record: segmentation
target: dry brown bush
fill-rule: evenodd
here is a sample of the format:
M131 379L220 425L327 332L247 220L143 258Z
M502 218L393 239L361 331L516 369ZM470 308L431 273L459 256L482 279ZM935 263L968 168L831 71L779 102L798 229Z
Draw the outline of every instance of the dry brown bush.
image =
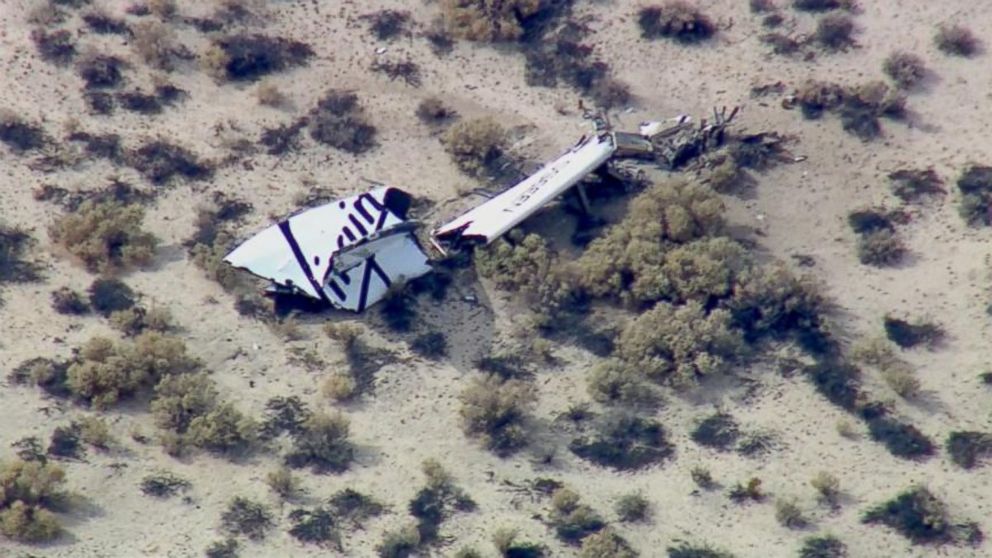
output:
M638 22L641 29L642 38L671 38L681 43L693 43L703 41L713 36L717 32L717 27L710 18L688 2L680 0L672 0L664 4L645 7L641 8L638 14Z
M62 530L56 517L49 509L64 499L63 487L65 475L63 470L57 465L38 461L24 461L20 459L0 464L0 534L7 538L24 543L36 543L48 541L58 537Z
M479 438L487 448L499 454L508 454L526 444L526 434L523 428L523 422L527 409L537 399L533 387L524 381L515 379L505 380L496 375L488 375L474 378L459 396L461 403L460 413L466 434Z
M514 41L520 39L524 32L522 20L538 13L542 6L541 0L441 0L441 16L445 31L456 38L474 41L496 42L501 41Z
M925 78L927 70L924 61L918 56L914 54L900 51L891 53L883 62L883 71L895 82L897 86L903 89L909 89L917 85Z
M169 25L154 21L138 22L134 28L134 34L132 45L139 57L147 64L158 69L168 71L174 70L176 63L181 59L193 56L185 48L178 44L174 29Z

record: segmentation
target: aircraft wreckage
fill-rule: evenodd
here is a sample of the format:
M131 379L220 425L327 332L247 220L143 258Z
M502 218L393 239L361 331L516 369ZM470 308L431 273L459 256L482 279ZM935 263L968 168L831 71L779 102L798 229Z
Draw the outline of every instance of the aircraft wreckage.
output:
M383 298L392 285L402 284L431 272L430 260L415 237L416 223L407 218L413 197L398 188L384 186L294 214L254 235L227 255L224 261L273 282L270 291L293 293L328 302L331 306L360 313ZM738 112L736 108L728 114L726 110L714 111L713 121L694 124L689 117L680 116L665 122L645 122L636 133L614 132L605 117L587 115L594 123L594 132L580 139L575 145L515 185L430 232L431 243L442 255L468 247L489 244L567 191L579 184L581 199L586 200L580 182L615 158L647 158L673 169L724 143L726 127Z

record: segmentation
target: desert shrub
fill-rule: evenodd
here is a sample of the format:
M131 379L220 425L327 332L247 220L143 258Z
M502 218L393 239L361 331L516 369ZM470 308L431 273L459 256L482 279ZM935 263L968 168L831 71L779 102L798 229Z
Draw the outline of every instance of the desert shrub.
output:
M847 547L841 540L831 535L822 535L805 539L799 553L799 558L847 558Z
M972 164L966 167L956 182L962 195L959 204L959 213L969 225L975 226L992 224L992 166L985 166Z
M734 325L742 331L745 341L752 343L766 336L777 338L793 336L806 348L811 349L822 342L824 335L824 325L821 317L825 311L826 303L816 283L807 278L797 276L783 265L750 266L740 274L734 287L732 297L726 304L733 317Z
M581 503L579 495L570 489L560 488L552 494L551 503L551 508L548 519L558 538L570 544L576 544L584 538L602 529L607 525L596 511L586 504Z
M41 276L39 265L23 259L27 252L32 240L28 233L16 228L0 225L0 285L10 282L19 283L39 280Z
M914 54L901 51L897 51L889 55L883 62L883 71L895 82L897 86L903 89L909 89L920 83L926 75L926 69L925 64L921 58Z
M312 48L305 43L278 37L271 37L259 34L239 34L216 39L212 49L205 57L205 63L212 74L217 78L235 81L253 81L272 73L303 65L314 55Z
M379 40L390 40L397 36L408 32L406 28L410 21L410 13L405 11L386 9L361 16L360 19L365 21L369 26L369 32Z
M82 315L88 313L90 309L89 304L85 301L80 293L68 287L63 287L51 292L52 305L54 310L59 314L72 315ZM4 257L0 254L0 258Z
M495 170L493 166L500 158L506 148L506 133L504 129L495 119L488 117L459 121L447 130L442 139L444 147L460 170L473 177L482 178Z
M63 29L48 32L43 29L33 29L30 36L43 60L60 65L68 64L76 54L75 42L70 31Z
M950 517L944 503L923 486L916 486L901 493L891 500L880 504L868 510L861 519L865 523L874 524L879 523L894 529L915 544L939 544L955 542L963 537L967 540L980 535L975 524L956 524Z
M642 407L650 407L657 403L658 395L651 386L646 383L638 371L617 359L608 359L595 364L587 376L587 389L591 397L597 402L610 405Z
M128 154L127 163L155 185L162 185L168 183L173 177L181 177L191 180L203 180L211 177L213 171L209 163L200 161L192 152L180 146L171 144L161 139L157 139L146 143Z
M748 480L746 484L739 482L734 485L728 493L728 497L736 503L757 502L764 500L765 495L761 488L762 482L759 478L754 477Z
M87 91L83 93L83 98L89 108L94 114L107 115L112 114L116 106L113 96L107 92L99 91Z
M832 403L850 412L855 412L864 399L860 391L860 382L861 372L856 366L838 359L826 358L806 368L807 375L817 390Z
M329 499L328 503L335 516L342 521L347 521L358 528L369 518L376 517L385 512L385 506L371 497L349 488L338 491Z
M98 10L94 10L87 13L83 14L82 18L87 27L94 32L100 34L104 34L131 35L131 29L124 20L112 17L103 12Z
M141 490L145 495L163 498L168 498L180 492L189 490L192 486L190 482L186 479L169 472L160 472L143 477L140 486Z
M777 521L783 526L792 529L800 529L808 525L808 521L795 498L780 498L775 500L775 516Z
M500 528L495 531L492 536L493 545L496 549L499 555L504 558L542 558L546 553L546 549L541 545L533 543L519 541L517 529ZM473 556L481 557L482 555L476 552L465 549L455 556L466 558Z
M714 35L717 29L711 19L691 4L681 0L671 0L664 4L645 7L641 8L638 13L638 21L641 31L641 36L648 39L659 38L670 38L682 43L694 43L708 39Z
M484 42L517 41L524 35L524 20L539 13L543 4L538 0L511 0L505 1L483 0L441 0L441 19L444 30L450 35L460 39Z
M956 464L966 469L970 469L978 465L981 460L992 455L992 434L972 431L954 431L947 437L946 448L951 460Z
M667 552L668 558L735 558L732 554L728 552L717 550L707 545L695 545L685 542L681 542L676 546L667 547Z
M234 537L230 537L221 541L215 541L205 549L205 556L208 558L237 558L238 556L239 542Z
M405 83L413 87L419 87L423 84L419 66L411 60L395 61L375 59L370 67L371 71L385 74L392 81L400 79Z
M184 47L177 43L176 34L171 26L158 22L141 22L135 25L132 45L140 58L147 64L155 68L167 71L174 70L179 59L191 58L192 54Z
M82 348L79 356L68 368L66 374L66 384L73 395L99 408L105 408L142 389L154 385L161 377L190 371L199 364L187 355L185 345L181 339L150 331L136 336L133 341L117 344L105 338L93 337Z
M978 52L980 43L976 36L972 33L970 29L960 25L940 25L934 37L934 42L938 49L946 54L967 57L972 56Z
M11 447L15 448L17 457L22 460L28 462L34 462L46 464L48 461L44 446L39 438L35 436L29 436L20 439L11 444Z
M650 501L639 492L632 492L621 496L615 503L615 511L620 521L627 522L639 522L647 520L651 512L651 506Z
M775 3L771 0L749 0L749 8L752 13L759 13L774 12L776 9Z
M73 427L78 431L80 439L84 442L100 449L108 449L114 441L107 424L102 418L94 417L83 417L78 420L73 422Z
M112 271L135 266L144 266L151 262L158 242L155 236L140 229L145 210L138 205L124 205L117 202L94 203L86 200L77 211L63 216L54 222L49 231L52 239L82 261L90 271Z
M0 463L0 533L5 537L19 542L32 543L44 542L57 538L62 530L57 519L50 509L58 506L65 498L62 488L65 476L64 472L58 465L37 461L18 460Z
M336 521L330 511L322 507L318 507L310 510L299 508L290 512L289 518L293 523L288 533L301 542L325 545L332 544L340 550L341 546L340 536L338 532Z
M770 46L773 53L781 55L791 55L799 51L802 47L804 43L792 36L777 32L772 32L761 35L759 39L762 43Z
M286 457L287 464L294 468L311 467L318 472L330 471L341 472L348 468L354 456L354 448L349 439L350 422L343 414L329 415L322 413L313 413L301 424L299 432L295 435L293 448Z
M729 311L720 309L714 310L707 314L701 304L693 301L681 306L674 306L666 302L660 302L633 320L620 334L617 345L617 354L624 363L650 378L679 385L690 385L700 377L724 372L735 359L745 351L740 333L731 327L731 315Z
M868 419L869 434L873 440L883 443L893 456L909 459L915 459L927 457L935 453L935 447L931 440L914 426L883 415Z
M697 300L707 305L712 301L728 296L739 276L744 273L750 263L748 252L740 243L725 237L712 237L695 240L673 248L666 255L661 270L664 275L663 281L667 282L672 299L676 301Z
M267 506L259 502L238 496L229 503L226 510L222 513L221 522L223 530L232 535L243 535L252 540L262 540L273 525L273 517Z
M589 295L596 297L608 297L641 304L654 301L668 294L669 290L665 274L661 270L667 250L676 244L719 233L724 228L723 205L718 196L709 189L696 184L684 182L672 182L653 186L632 200L626 216L593 242L571 267L576 285Z
M305 431L306 425L312 414L306 405L296 396L284 397L276 396L266 402L266 417L261 427L262 438L268 439L276 437L283 433L287 433L293 436L298 436Z
M944 192L942 187L943 181L937 174L932 167L924 169L901 169L891 172L888 176L893 193L903 201L908 203L915 202L926 196L940 194Z
M517 292L526 290L537 292L540 285L550 281L549 277L557 262L556 255L542 236L535 234L522 235L517 230L487 246L474 250L473 261L476 269L481 276L491 279L501 289Z
M135 294L126 283L118 279L112 278L98 278L88 287L89 303L95 311L103 316L108 317L114 313L123 311L132 308L135 304Z
M359 394L357 383L355 379L350 373L338 371L332 373L326 378L321 387L321 391L323 395L336 401L347 401Z
M863 264L880 267L895 265L903 260L907 250L902 240L895 231L888 229L879 229L858 236L857 243L857 253L859 261Z
M38 150L44 147L48 142L43 130L40 126L25 121L12 113L2 112L0 116L0 141L16 153L20 154L25 152Z
M232 452L246 449L255 441L258 426L255 421L241 412L231 403L221 403L207 413L193 418L190 422L186 438L191 445L215 452Z
M44 390L48 394L60 397L68 396L70 393L66 385L67 371L70 363L57 361L41 357L37 357L23 362L14 368L8 375L9 380L15 384L29 384L36 385Z
M696 427L691 433L691 437L696 443L723 451L730 449L737 441L740 436L739 426L733 417L729 413L719 412L699 422Z
M941 340L944 334L943 329L940 325L931 322L921 321L913 323L887 314L883 321L885 331L888 338L902 348L909 348L924 345L931 348Z
M793 8L800 11L815 12L820 12L838 9L853 9L856 5L854 0L792 0Z
M864 141L868 141L876 138L882 134L880 118L885 117L897 119L905 116L905 97L891 89L885 84L879 81L865 83L859 86L848 89L845 95L844 103L839 112L843 129Z
M536 397L533 387L521 380L515 379L504 379L494 374L473 378L459 396L461 403L460 412L463 422L463 427L467 435L479 438L485 447L498 454L503 455L511 453L526 444L526 433L523 426L527 408L535 401Z
M810 485L817 491L819 499L830 506L835 507L839 504L840 494L841 494L839 480L833 475L825 471L821 471L814 476L810 481Z
M407 558L413 555L421 542L418 530L413 526L407 526L400 529L388 532L384 536L383 541L376 547L377 555L381 558Z
M820 45L829 50L841 50L849 48L855 44L852 36L855 30L855 25L853 20L850 16L843 14L828 14L820 19L815 30L815 39Z
M285 467L281 467L269 472L266 476L266 483L272 491L282 499L291 499L300 493L302 489L299 479L295 476L291 470Z
M902 366L885 368L881 372L882 377L885 382L896 394L905 399L910 399L916 397L919 393L921 385L917 377L914 375L912 370Z
M443 333L436 331L430 331L418 335L411 341L410 348L417 354L426 358L435 359L443 357L447 354L447 342Z
M594 426L594 432L574 438L569 445L570 451L579 457L599 465L621 470L634 470L644 468L669 458L674 452L674 446L667 440L667 434L661 424L655 420L625 413L615 413L602 418Z
M711 472L707 468L700 466L695 466L690 470L690 475L694 483L699 487L705 490L710 490L715 488L719 485L713 478Z
M367 122L363 108L359 105L357 94L343 91L331 90L319 100L316 107L311 111L309 122L309 133L314 140L349 153L360 154L370 150L375 144L376 128Z
M77 71L86 84L86 89L98 89L115 88L123 82L123 76L121 70L126 65L120 58L104 55L95 55L80 61L77 65Z
M260 139L260 143L266 147L266 152L271 155L283 155L299 147L299 142L300 132L308 123L307 118L300 118L293 122L271 128L265 128Z
M421 545L436 541L441 523L454 511L470 511L476 508L475 502L460 488L455 485L450 476L436 460L428 459L423 462L422 469L427 479L426 486L420 489L408 505L410 514L417 519L418 538Z
M81 443L79 428L74 424L56 427L52 433L47 451L48 455L64 458L80 458L85 453Z
M579 554L579 558L636 558L638 555L630 546L627 541L612 529L608 527L602 529L583 538L581 544Z
M448 122L457 117L457 112L446 105L440 98L434 96L423 99L418 105L416 111L416 115L422 122L432 125L436 125Z
M816 119L824 112L834 110L843 104L847 91L841 86L835 83L818 81L808 81L795 91L796 100L800 107L804 116L809 119Z

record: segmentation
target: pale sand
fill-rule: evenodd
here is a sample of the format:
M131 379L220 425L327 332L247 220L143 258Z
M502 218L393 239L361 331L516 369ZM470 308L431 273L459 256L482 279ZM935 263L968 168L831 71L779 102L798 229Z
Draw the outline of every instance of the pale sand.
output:
M945 57L932 46L933 25L946 20L965 23L989 42L992 13L978 2L869 2L857 19L861 48L804 62L771 55L757 40L763 29L743 1L715 0L705 8L727 26L712 43L693 48L639 38L634 2L579 2L578 14L592 14L596 50L633 89L637 108L614 117L621 130L646 118L706 114L713 105L743 105L739 126L796 136L792 151L809 159L765 173L750 199L726 199L734 223L763 231L755 239L778 260L809 253L817 262L812 271L837 304L836 325L845 340L881 333L881 317L892 310L937 319L949 334L940 350L907 353L924 386L924 403L897 403L897 410L940 444L953 429L991 430L987 391L975 379L988 363L988 229L967 229L957 215L954 193L920 210L903 232L912 252L909 264L883 271L858 264L846 213L871 203L895 204L883 176L894 168L932 165L950 184L966 161L987 162L990 126L988 54L971 60ZM952 464L944 452L922 463L895 459L877 442L841 438L834 425L844 415L799 378L785 379L761 364L743 375L758 381L757 391L745 403L742 389L723 382L669 398L660 416L677 448L676 460L644 471L619 475L571 456L559 438L553 466L536 465L531 449L502 461L461 434L456 396L474 372L469 363L501 335L519 309L491 287L461 276L446 303L423 302L422 320L448 334L453 356L437 364L410 358L380 370L375 396L345 407L359 451L356 464L343 475L301 473L311 503L349 486L391 505L391 512L344 536L348 556L371 556L383 533L409 522L405 506L423 482L419 467L424 458L436 457L479 504L478 512L453 515L441 531L456 542L435 552L441 557L468 543L494 555L489 539L498 526L517 527L525 539L546 543L555 557L575 554L532 516L546 511L547 503L515 495L501 485L547 475L576 488L587 502L613 520L612 503L619 494L639 488L656 507L651 523L618 527L643 557L660 556L673 540L707 542L743 557L794 556L804 535L833 532L848 544L851 556L988 556L989 547L914 547L889 529L859 523L864 509L920 482L949 503L952 514L978 521L985 533L992 533L990 467L967 472ZM325 316L303 318L307 340L287 343L258 322L239 318L228 295L190 263L181 244L192 232L193 208L217 189L255 204L239 233L249 234L295 208L294 198L309 182L344 194L366 187L359 177L382 181L437 201L452 198L463 178L453 166L432 131L417 121L414 109L426 95L441 95L465 117L492 115L508 126L524 126L534 159L552 156L585 130L572 90L526 87L522 56L509 50L457 43L451 56L437 58L422 38L394 40L384 56L401 60L407 54L422 67L424 84L419 90L367 71L378 44L354 17L387 6L407 9L425 26L438 7L418 2L271 2L264 32L307 41L318 53L311 65L273 76L294 107L283 110L258 106L251 86L218 84L191 65L168 76L189 99L153 118L119 110L112 118L87 116L76 74L41 61L30 41L26 13L36 2L7 0L0 4L0 61L4 84L0 105L43 123L48 134L61 138L70 119L89 132L117 131L131 147L144 137L163 135L210 159L226 154L223 135L254 141L262 129L306 111L329 88L355 89L379 132L379 147L357 158L305 141L303 149L280 160L261 153L250 157L254 168L225 167L208 183L176 183L149 208L145 226L163 240L162 254L152 269L125 276L146 304L170 307L193 354L203 359L226 396L257 417L271 396L296 394L320 410L333 408L318 392L323 373L290 363L292 348L313 348L333 367L341 365L340 349L320 332ZM263 483L279 458L265 452L238 463L201 453L180 461L130 439L132 429L156 432L149 415L132 404L106 413L123 448L66 464L69 486L86 503L64 518L70 534L51 546L31 547L0 542L1 556L196 556L221 535L217 528L222 509L235 494L257 497L279 510L279 525L263 543L246 543L241 556L325 556L328 551L300 544L287 534L286 512ZM94 278L52 246L45 230L59 210L32 198L31 189L41 184L93 189L115 174L140 186L146 183L132 171L97 161L49 174L35 173L5 149L0 185L0 218L33 231L47 281L5 288L0 324L0 370L37 355L63 356L94 334L114 335L104 319L61 317L50 308L49 293L61 285L84 289ZM881 60L896 47L920 54L938 77L910 97L914 126L885 121L885 139L866 144L843 132L835 117L810 122L779 106L779 98L750 99L751 86L782 80L791 87L812 76L849 83L881 78ZM47 439L52 428L88 411L65 403L47 417L39 410L56 404L34 389L4 385L0 393L0 448L31 434ZM745 428L774 432L781 448L756 460L707 450L691 442L687 431L716 405L732 411ZM577 349L559 348L562 365L538 373L537 430L545 436L553 415L585 399L585 373L593 357ZM191 502L145 498L137 488L142 476L163 468L192 480ZM817 504L808 480L821 469L838 475L845 495L842 510L832 514ZM775 496L797 496L814 526L798 533L777 524L772 503ZM136 61L127 79L148 85L149 74L119 37L81 33L80 42ZM772 499L740 507L726 499L726 486L758 475ZM696 465L707 466L725 489L697 494L688 472ZM178 27L181 41L200 52L206 40L190 28ZM811 30L814 18L785 9L799 29ZM896 398L876 376L867 385L883 397ZM94 0L115 15L129 2ZM481 295L482 308L459 301L469 291ZM181 13L206 15L210 6L181 6ZM214 134L215 126L236 126L239 131Z

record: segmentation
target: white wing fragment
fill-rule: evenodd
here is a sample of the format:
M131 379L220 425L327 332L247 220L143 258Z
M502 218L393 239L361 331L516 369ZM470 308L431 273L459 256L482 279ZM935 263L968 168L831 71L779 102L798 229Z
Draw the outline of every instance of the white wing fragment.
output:
M329 303L335 307L360 312L382 298L392 284L404 282L422 276L431 270L428 261L412 233L413 226L405 218L412 198L397 188L382 187L372 191L342 199L301 212L263 230L236 248L225 257L225 261L236 267L243 268L280 286Z
M461 240L489 243L502 235L558 196L562 194L611 158L617 149L615 139L611 133L600 133L581 139L577 144L521 182L434 231L432 236L439 244L456 243Z

